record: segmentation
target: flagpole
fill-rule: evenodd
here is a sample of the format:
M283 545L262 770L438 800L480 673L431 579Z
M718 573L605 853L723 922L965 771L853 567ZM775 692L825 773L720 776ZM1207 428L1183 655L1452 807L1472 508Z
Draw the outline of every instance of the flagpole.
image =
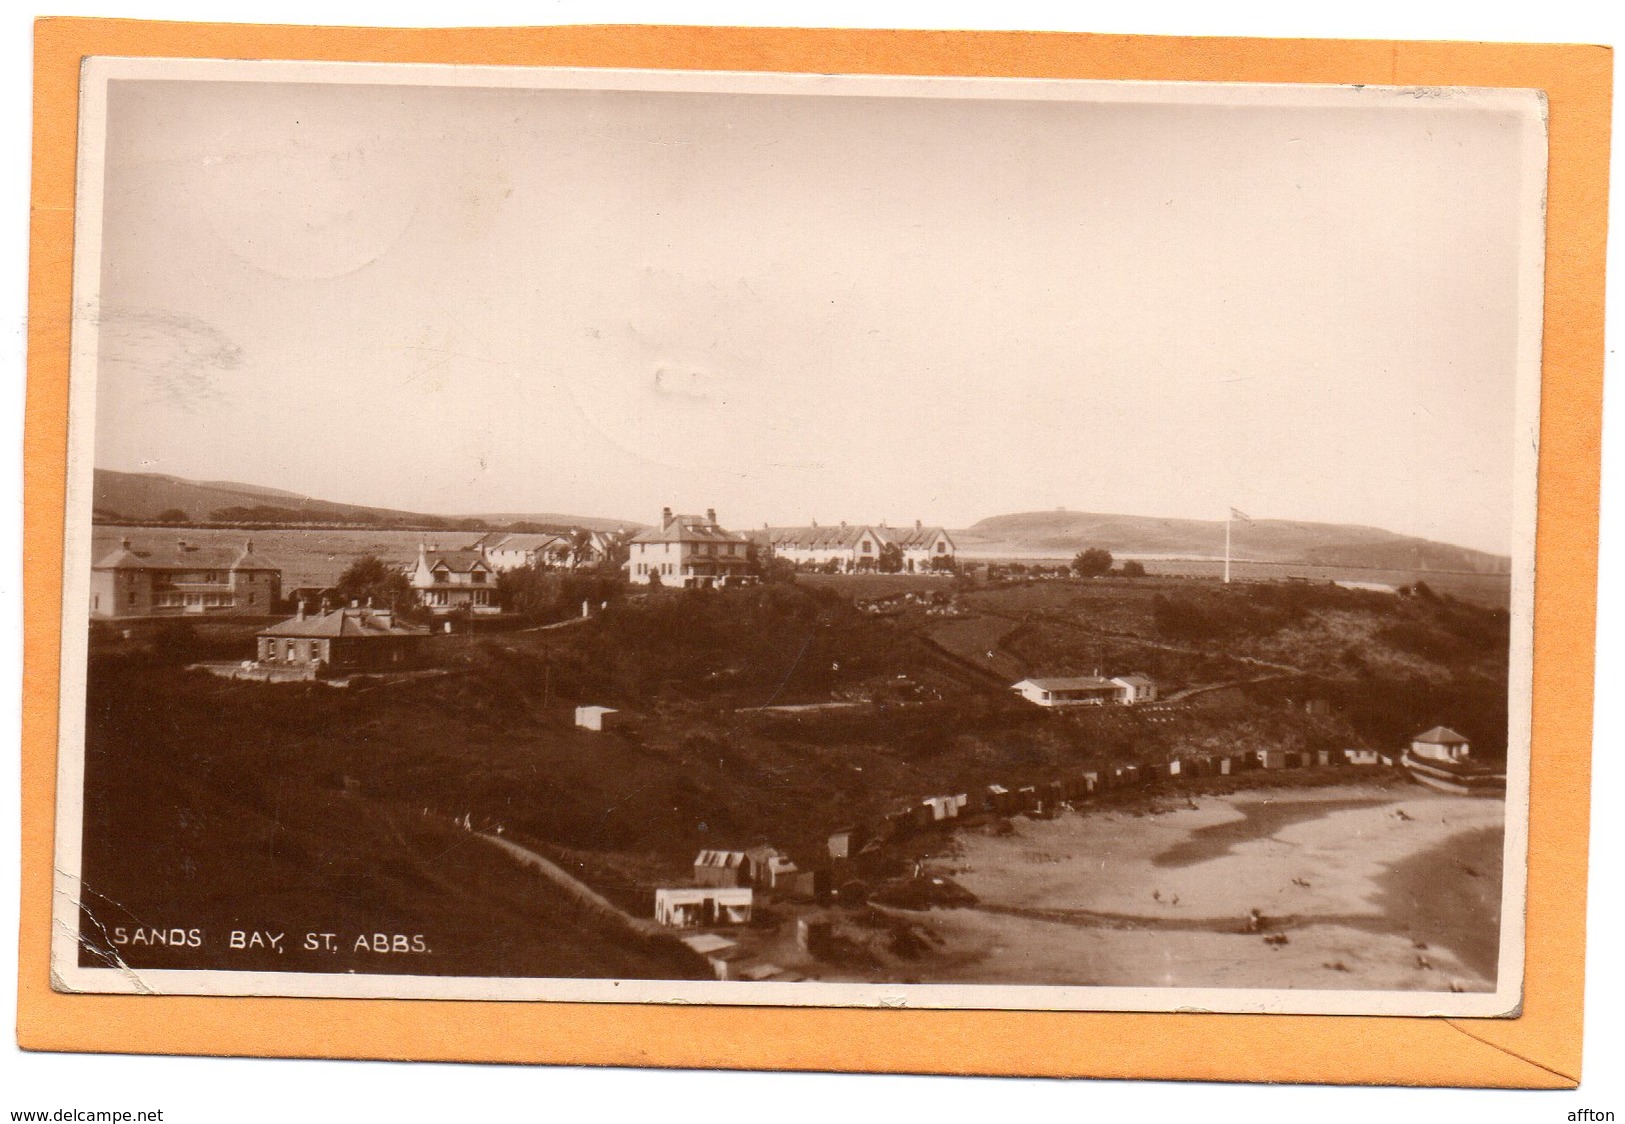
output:
M1231 524L1233 515L1228 511L1225 526L1225 558L1223 582L1228 585L1231 580L1230 574L1231 554Z

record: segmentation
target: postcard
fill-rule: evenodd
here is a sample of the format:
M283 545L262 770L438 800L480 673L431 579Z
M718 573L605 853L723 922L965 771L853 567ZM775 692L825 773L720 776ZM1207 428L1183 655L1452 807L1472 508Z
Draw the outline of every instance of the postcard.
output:
M64 582L53 981L69 992L816 1006L1508 1016L1522 1000L1546 161L1545 99L1537 90L857 76L96 57L82 70Z

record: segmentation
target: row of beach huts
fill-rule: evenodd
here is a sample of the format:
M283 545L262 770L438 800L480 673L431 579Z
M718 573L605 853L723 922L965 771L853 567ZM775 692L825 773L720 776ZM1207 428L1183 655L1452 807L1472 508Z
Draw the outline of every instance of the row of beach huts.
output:
M1205 754L1184 756L1159 763L1110 763L1042 782L1014 785L990 783L975 791L929 795L870 820L841 827L827 836L824 854L815 869L803 869L772 845L760 844L745 850L704 849L695 856L692 886L659 888L655 892L654 919L677 930L748 924L758 893L795 901L822 901L839 896L846 864L858 855L951 821L1023 815L1047 819L1098 794L1188 778L1234 776L1245 772L1394 764L1393 758L1367 749L1325 750L1258 750L1225 755Z

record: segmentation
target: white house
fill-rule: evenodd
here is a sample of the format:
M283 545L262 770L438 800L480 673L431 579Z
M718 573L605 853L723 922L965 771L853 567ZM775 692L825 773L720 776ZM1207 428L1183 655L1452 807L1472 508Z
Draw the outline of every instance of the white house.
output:
M503 532L492 532L475 541L468 549L483 552L486 560L495 571L504 572L522 568L567 564L570 560L572 545L568 539L558 535L546 533L511 534Z
M408 571L409 584L418 592L419 600L437 616L464 608L477 615L493 615L501 612L495 584L495 571L482 550L436 550L420 544L417 561Z
M1155 701L1157 697L1157 687L1155 681L1144 675L1135 674L1115 677L1111 681L1122 688L1121 702L1129 705Z
M750 537L776 557L798 565L823 567L832 563L842 572L855 572L871 570L877 568L883 541L873 528L865 526L849 525L844 522L831 526L822 526L815 522L810 525L798 527L766 527L758 532L752 532Z
M676 928L688 928L716 925L748 923L751 918L753 891L748 887L731 888L707 887L703 888L660 888L655 891L654 919L660 924Z
M1012 690L1036 705L1051 707L1118 704L1129 705L1155 701L1158 692L1155 681L1144 675L1132 674L1107 679L1099 676L1029 678L1012 685Z
M1437 726L1413 738L1410 747L1411 754L1418 758L1448 761L1461 761L1469 757L1469 744L1465 738L1449 728Z
M796 564L821 567L832 564L841 572L864 572L879 569L882 551L889 546L897 548L901 572L925 572L947 568L952 564L957 548L944 528L925 526L917 520L912 528L892 528L883 523L878 525L849 524L844 522L826 527L815 522L807 526L767 527L751 533L750 537L774 556Z
M1015 684L1010 688L1035 705L1047 707L1057 707L1087 705L1104 705L1121 702L1123 687L1113 680L1093 676L1083 677L1030 678Z
M726 530L717 523L714 509L708 509L704 516L674 514L670 508L664 508L660 525L640 532L630 540L628 560L625 567L632 582L694 588L741 584L752 580L749 544L745 537Z
M885 542L896 545L902 551L903 569L907 572L927 572L952 566L956 553L956 546L946 530L939 526L924 526L918 519L912 528L890 528L883 524L875 530Z

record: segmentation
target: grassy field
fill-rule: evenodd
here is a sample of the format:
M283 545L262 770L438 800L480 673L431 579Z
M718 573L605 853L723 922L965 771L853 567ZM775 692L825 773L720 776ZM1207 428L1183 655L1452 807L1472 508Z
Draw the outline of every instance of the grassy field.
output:
M1261 582L1360 583L1396 589L1422 581L1437 592L1492 608L1506 608L1510 605L1511 579L1508 574L1437 570L1314 565L1309 563L1236 560L1231 563L1232 584ZM1183 558L1139 557L1148 575L1222 582L1225 567L1222 558ZM961 562L991 563L1012 562L1050 566L1070 565L1071 555L962 550L959 555ZM1119 563L1138 556L1130 554L1117 558Z

